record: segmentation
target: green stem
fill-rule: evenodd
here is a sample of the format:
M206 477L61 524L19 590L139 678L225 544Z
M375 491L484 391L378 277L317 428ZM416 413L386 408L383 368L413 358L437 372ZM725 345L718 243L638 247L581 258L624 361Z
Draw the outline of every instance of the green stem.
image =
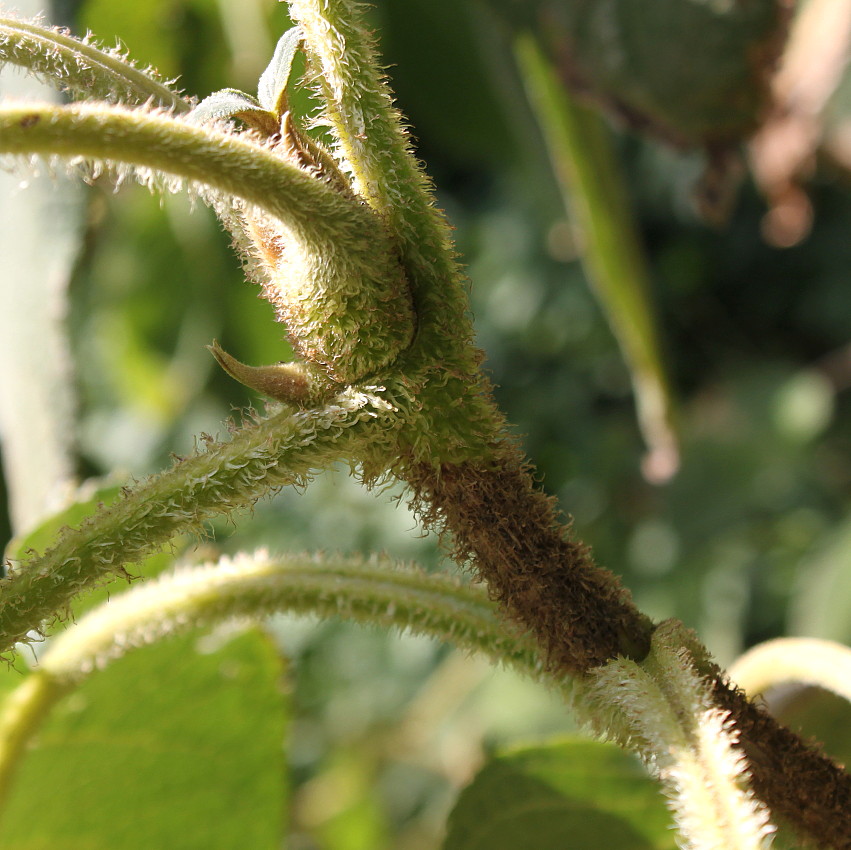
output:
M490 403L489 388L479 369L481 358L474 345L464 273L456 261L448 222L434 204L431 182L418 162L377 61L373 35L361 22L361 4L352 0L291 0L290 15L303 29L308 60L317 67L328 122L337 141L337 154L355 177L356 188L388 224L412 290L419 328L412 347L398 360L398 369L415 382L424 417L419 435L403 448L416 454L451 459L454 449L463 447L463 457L489 455L487 444L503 431L503 419Z
M30 743L55 704L74 687L72 683L64 682L49 673L37 671L28 675L21 685L7 697L0 715L0 810L5 805L18 767L25 756Z
M134 650L165 637L238 617L263 617L276 612L320 616L406 630L450 643L468 651L477 651L537 679L544 675L539 655L532 641L508 632L496 617L495 607L482 591L448 577L399 568L386 557L365 562L353 558L322 561L308 555L273 558L262 553L178 571L136 587L98 607L55 638L40 660L40 667L10 695L0 715L0 810L4 806L15 775L29 744L55 703L81 683L93 671Z
M0 63L7 62L24 67L44 81L89 98L111 99L138 104L149 102L180 112L187 112L191 105L178 94L156 79L151 71L141 71L117 52L105 51L70 36L58 29L49 29L30 22L8 17L0 17Z
M26 642L43 621L65 610L72 597L109 575L123 573L125 565L137 562L166 544L177 533L201 531L204 520L248 506L273 488L304 481L311 471L357 455L359 447L371 441L388 426L382 420L387 411L382 401L353 390L340 394L324 407L294 413L288 409L238 431L230 442L215 444L209 449L179 462L171 469L127 492L118 502L102 510L75 529L66 529L52 548L21 563L0 584L0 652L10 651L16 642Z
M657 328L650 303L648 273L619 165L614 154L608 130L598 114L578 103L559 80L534 36L526 34L516 38L515 55L535 113L544 136L566 204L573 210L578 225L583 261L631 371L637 401L639 421L651 453L646 462L646 471L657 479L671 477L678 465L678 441L674 424L673 404L663 364Z
M123 163L168 174L243 200L275 217L292 230L302 243L320 255L332 255L341 242L362 243L367 212L332 189L257 144L240 137L189 124L164 114L103 104L84 104L61 107L38 104L4 106L0 111L0 153L79 158Z

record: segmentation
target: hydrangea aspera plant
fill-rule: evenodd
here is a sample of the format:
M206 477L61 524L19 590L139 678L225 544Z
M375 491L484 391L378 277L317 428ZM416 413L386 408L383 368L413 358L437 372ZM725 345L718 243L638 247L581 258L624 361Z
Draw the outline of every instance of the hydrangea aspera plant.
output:
M354 0L291 0L290 13L297 26L282 37L255 96L227 88L196 104L124 57L36 23L0 17L1 57L55 83L79 100L68 106L7 103L0 108L0 152L7 156L38 157L76 172L133 176L155 190L186 190L212 205L232 235L250 276L275 306L299 359L287 364L248 367L212 343L212 352L227 373L279 402L270 412L132 489L75 528L64 528L49 549L19 558L0 585L0 648L7 653L39 636L45 624L65 616L75 595L130 568L180 533L198 531L206 519L248 506L275 487L305 483L311 473L344 459L368 486L393 477L405 483L421 523L451 538L452 556L486 584L488 596L438 577L394 570L391 564L247 557L156 580L90 614L53 641L39 667L10 699L0 722L0 796L8 790L28 742L52 705L99 663L190 625L279 610L306 611L410 628L480 650L567 689L576 708L596 730L639 752L666 787L687 847L754 848L769 841L771 811L827 847L851 847L851 784L847 775L746 699L680 623L654 624L633 605L628 591L560 523L555 504L541 492L495 404L473 338L461 268L455 259L448 224L434 205L431 185L414 157ZM326 128L332 146L321 144L289 107L292 59L301 50L324 111L313 121Z

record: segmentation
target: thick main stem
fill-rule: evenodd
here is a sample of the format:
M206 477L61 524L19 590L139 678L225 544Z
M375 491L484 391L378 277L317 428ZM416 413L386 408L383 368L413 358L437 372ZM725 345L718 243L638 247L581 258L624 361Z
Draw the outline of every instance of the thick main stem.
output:
M438 468L416 467L408 478L424 521L452 534L457 557L488 583L492 597L502 603L508 615L530 631L545 651L552 673L581 675L619 655L641 660L647 652L653 623L636 609L617 577L595 565L586 547L572 539L558 520L553 502L536 488L531 474L511 448L501 450L493 464L445 464ZM775 812L828 848L851 849L851 776L753 703L715 667L703 671L716 705L730 712L749 762L754 792Z

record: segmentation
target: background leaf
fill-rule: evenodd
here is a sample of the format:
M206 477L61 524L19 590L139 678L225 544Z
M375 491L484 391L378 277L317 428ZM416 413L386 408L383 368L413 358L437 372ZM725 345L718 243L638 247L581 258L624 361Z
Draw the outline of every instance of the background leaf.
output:
M285 699L281 687L282 670L279 656L263 633L251 629L222 644L222 638L193 635L148 647L118 661L61 702L43 728L37 745L22 766L5 814L0 848L27 850L61 847L65 850L98 850L167 847L171 850L231 850L239 845L258 850L278 848L283 834L286 790L284 764Z
M493 758L462 793L451 815L444 850L516 850L521 847L543 850L587 850L604 846L626 850L665 850L676 847L670 818L657 785L648 776L638 761L610 744L576 740L512 751Z

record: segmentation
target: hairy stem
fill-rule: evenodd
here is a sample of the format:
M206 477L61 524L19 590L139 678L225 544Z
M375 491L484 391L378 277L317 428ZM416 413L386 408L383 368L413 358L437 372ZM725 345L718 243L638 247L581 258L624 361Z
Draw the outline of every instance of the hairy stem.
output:
M642 659L650 647L651 622L634 607L629 594L614 575L595 565L586 546L570 538L559 523L554 502L537 489L530 473L511 450L505 450L491 468L471 463L443 466L438 470L420 468L411 482L417 496L416 505L427 525L436 525L452 533L454 544L453 556L462 563L469 562L476 574L487 582L495 599L504 605L509 615L531 631L545 651L549 668L570 674L582 674L620 655Z
M105 51L88 42L77 39L57 28L46 28L36 23L9 17L0 17L0 63L6 62L21 66L41 79L79 96L116 100L132 104L152 103L179 112L188 112L190 104L165 84L158 81L150 69L143 71L137 68L116 50Z
M531 632L546 653L550 670L560 675L585 675L619 655L640 661L648 652L653 625L636 609L616 577L595 565L587 549L559 526L553 502L536 489L529 471L515 458L505 453L491 466L471 463L411 470L409 480L416 494L415 505L426 523L452 533L456 558L467 563L488 585L509 616ZM715 707L728 712L740 734L739 744L749 760L754 792L773 811L827 847L851 849L851 776L755 705L712 664L706 663L699 669Z
M208 450L180 461L171 469L126 492L118 502L102 510L75 529L66 529L52 548L18 564L0 584L0 652L10 651L16 642L33 639L29 633L47 619L61 614L75 595L111 574L123 574L125 565L138 562L181 532L201 532L204 520L248 506L274 488L304 481L311 472L356 455L359 447L383 427L376 419L384 412L380 400L352 391L340 395L324 407L293 413L290 409L238 431L229 442L214 444Z
M417 334L409 351L399 361L399 369L418 379L424 421L421 435L435 434L430 454L439 454L441 444L467 445L469 454L481 456L480 443L491 439L502 429L502 419L489 402L489 387L478 369L482 357L474 347L464 273L456 261L449 226L442 212L435 207L431 182L414 155L388 85L380 73L372 34L362 23L358 0L291 0L291 16L303 29L308 60L317 68L326 114L320 119L329 124L344 169L350 171L362 196L387 222L412 291L418 323Z
M338 245L347 241L362 245L367 212L306 173L278 157L260 145L238 136L188 124L165 114L92 103L60 107L36 104L24 104L0 108L0 153L106 161L145 168L205 186L258 207L283 222L305 244L321 255L333 256Z
M273 558L261 553L203 566L182 569L135 588L98 607L55 638L40 660L40 667L11 694L0 713L0 811L5 804L10 787L28 746L54 704L95 671L133 650L168 636L243 616L257 618L280 612L342 619L410 631L488 655L495 662L508 664L523 673L539 679L544 672L534 643L504 630L484 592L447 577L399 567L386 558L322 560L308 555Z
M196 567L180 568L128 591L94 610L56 637L40 661L40 669L60 679L74 681L131 650L168 635L238 617L263 617L280 612L349 620L422 634L510 664L528 675L539 677L544 673L534 642L506 630L483 590L463 584L444 574L432 574L400 565L389 558L326 557L306 554L273 557L262 551Z
M706 680L699 675L694 657L689 650L693 638L679 622L667 621L655 630L650 655L640 664L621 657L592 673L578 690L577 705L588 714L590 723L637 750L665 786L677 824L690 850L757 850L766 846L772 830L766 809L749 791L747 766L742 752L735 746L739 734L727 713L713 705ZM702 658L702 647L697 645L698 658Z

